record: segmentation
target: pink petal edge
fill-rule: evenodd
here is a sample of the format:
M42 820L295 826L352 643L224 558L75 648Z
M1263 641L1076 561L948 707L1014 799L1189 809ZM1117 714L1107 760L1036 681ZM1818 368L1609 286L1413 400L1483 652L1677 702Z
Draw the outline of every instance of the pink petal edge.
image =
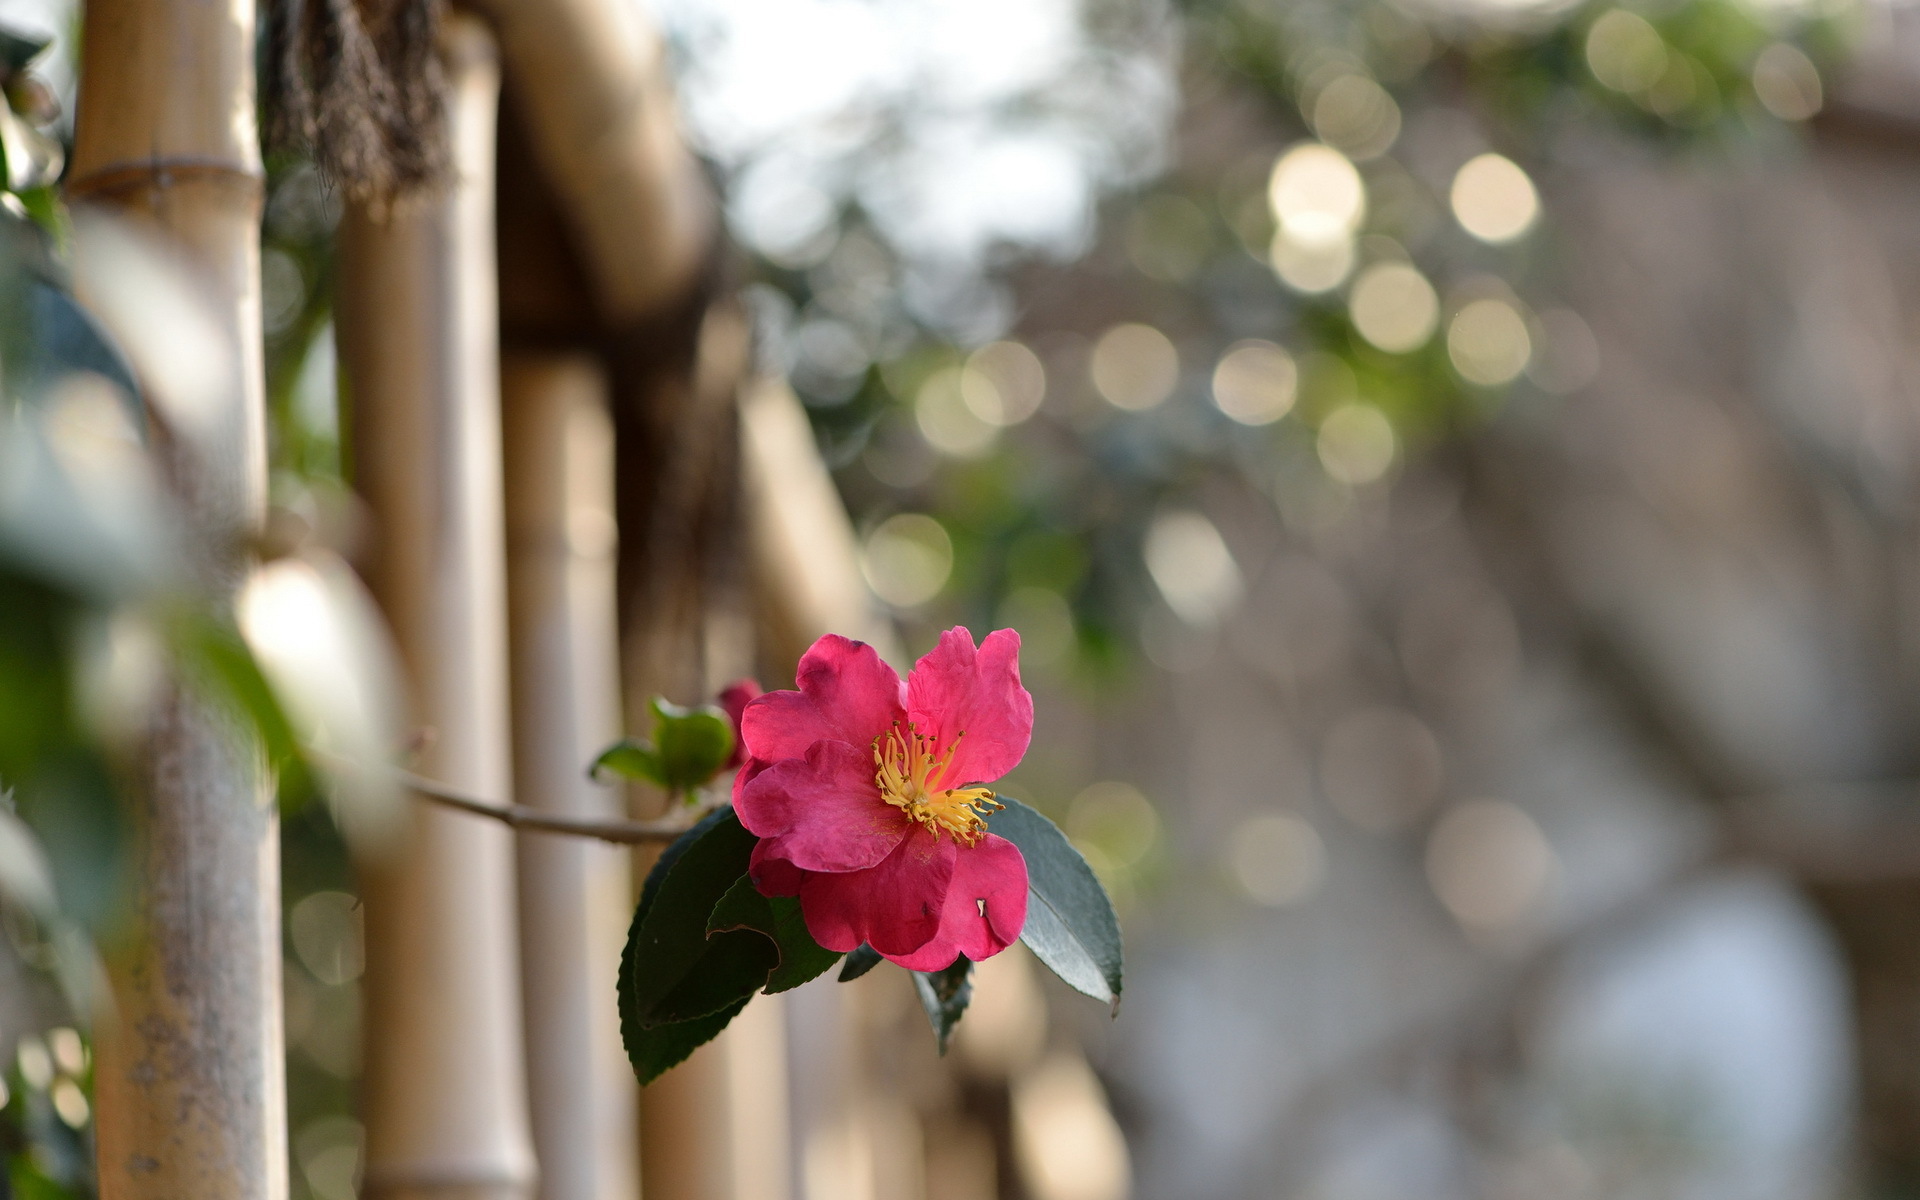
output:
M796 671L797 689L764 693L746 706L741 719L741 735L748 759L772 762L803 756L816 741L835 740L866 747L904 716L904 685L871 645L833 634L818 639L802 658Z
M965 734L941 784L947 787L998 780L1016 766L1030 745L1033 722L1033 698L1021 684L1018 667L1019 633L1008 628L992 632L977 649L969 630L959 626L942 633L937 646L912 667L907 683L909 721L936 738L936 753L943 753L959 734Z

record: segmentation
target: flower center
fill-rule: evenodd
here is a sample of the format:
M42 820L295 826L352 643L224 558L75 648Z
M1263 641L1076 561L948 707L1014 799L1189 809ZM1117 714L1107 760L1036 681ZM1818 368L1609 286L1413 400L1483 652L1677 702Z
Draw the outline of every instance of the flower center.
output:
M944 788L940 786L964 732L936 759L933 755L933 739L919 733L911 723L903 733L898 723L873 743L877 785L884 800L903 811L937 837L945 831L963 845L972 846L987 834L986 812L1003 808L989 787Z

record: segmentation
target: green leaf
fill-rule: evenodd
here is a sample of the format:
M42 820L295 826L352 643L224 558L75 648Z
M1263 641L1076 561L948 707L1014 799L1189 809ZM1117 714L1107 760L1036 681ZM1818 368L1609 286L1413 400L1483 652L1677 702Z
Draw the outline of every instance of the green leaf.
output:
M204 683L216 699L223 701L248 724L259 738L270 765L279 773L282 796L304 797L315 794L317 786L287 710L245 640L230 621L183 612L172 631L186 667Z
M665 775L658 752L651 745L629 738L616 743L601 753L591 766L589 773L594 780L604 782L611 776L632 780L641 780L665 786Z
M649 1023L648 1018L707 952L706 916L744 869L754 840L739 824L731 809L722 807L667 847L648 874L622 956L618 984L618 1004L623 1042L640 1083L649 1083L719 1033L751 998L752 985L719 1010L685 1021Z
M685 709L657 696L649 703L654 716L654 742L661 765L662 785L675 790L689 792L707 783L724 767L735 746L735 734L725 711L710 705Z
M778 963L767 976L765 991L769 994L790 990L822 974L841 958L841 953L820 947L807 929L797 897L766 897L760 894L748 876L741 877L715 907L707 923L709 937L736 930L753 932L772 942L778 953Z
M848 982L861 977L883 961L882 956L869 945L863 943L847 955L844 966L838 977L838 982Z
M643 1025L660 1026L702 1019L724 1010L760 990L781 960L778 945L754 930L713 935L682 979L642 1016Z
M1058 827L1037 811L1014 798L998 796L1005 808L989 816L989 830L1014 842L1027 862L1030 888L1026 922L1020 939L1067 984L1087 995L1110 1004L1117 1011L1122 985L1123 953L1121 935L1110 900L1091 868Z
M729 1008L702 1019L647 1028L630 1018L629 987L633 964L631 939L622 955L619 986L622 1040L640 1084L651 1083L667 1070L685 1060L694 1050L714 1037L746 1006L751 997L743 998Z
M776 952L761 938L708 939L707 919L724 894L745 874L755 839L726 807L675 841L651 873L629 934L630 970L623 974L622 1017L643 1026L690 1020L714 1014L762 985L776 961Z
M934 972L911 972L914 984L937 1038L940 1055L946 1054L952 1031L970 1003L972 990L971 976L974 964L963 955L947 968Z

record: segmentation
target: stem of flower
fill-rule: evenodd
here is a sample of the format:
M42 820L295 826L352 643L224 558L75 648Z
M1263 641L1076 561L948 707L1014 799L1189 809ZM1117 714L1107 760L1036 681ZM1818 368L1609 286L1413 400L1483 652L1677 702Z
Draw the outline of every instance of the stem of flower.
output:
M683 816L656 821L593 818L554 813L524 805L500 803L467 793L403 769L390 768L394 782L419 797L470 814L495 819L517 830L593 838L610 843L631 845L671 842L692 826ZM323 751L308 750L315 758L355 769L362 769Z

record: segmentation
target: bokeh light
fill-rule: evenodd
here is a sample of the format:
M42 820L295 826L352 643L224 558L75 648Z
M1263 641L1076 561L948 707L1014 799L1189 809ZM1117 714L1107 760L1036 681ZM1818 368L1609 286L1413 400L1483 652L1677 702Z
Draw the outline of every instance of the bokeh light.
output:
M1120 781L1103 781L1088 786L1075 797L1067 812L1064 828L1078 846L1089 848L1116 868L1136 869L1156 847L1161 836L1161 821L1151 801L1136 787Z
M1073 652L1076 636L1076 625L1071 606L1058 590L1042 586L1023 586L1012 589L997 608L995 622L998 627L1016 629L1021 635L1021 658L1023 665L1041 668L1054 666L1068 659Z
M1045 398L1047 385L1045 367L1031 349L1019 342L997 341L975 350L968 358L959 380L961 398L970 412L986 424L1001 427L1017 425L1031 418L1039 409Z
M1440 308L1437 293L1416 267L1404 262L1386 262L1369 267L1356 278L1349 297L1350 315L1359 334L1376 347L1392 353L1408 353L1427 343L1437 326Z
M1227 867L1234 882L1251 899L1262 905L1277 907L1299 903L1317 892L1326 874L1326 850L1318 833L1306 819L1289 812L1274 812L1253 816L1236 827L1225 848Z
M1096 388L1107 401L1124 410L1144 411L1161 405L1173 392L1178 381L1179 364L1177 351L1166 335L1149 325L1129 323L1110 328L1096 343L1091 356L1089 369Z
M1363 161L1380 156L1390 149L1400 133L1402 120L1399 107L1390 94L1373 79L1354 73L1341 73L1319 88L1309 107L1310 120L1316 135L1354 160Z
M1191 626L1212 626L1233 609L1244 593L1244 582L1238 566L1217 528L1205 515L1189 510L1169 510L1157 514L1147 530L1143 550L1148 572L1172 611Z
M1798 121L1809 119L1820 111L1825 100L1819 70L1803 51L1788 43L1776 42L1763 49L1754 62L1752 80L1756 96L1769 112L1783 120Z
M1271 424L1285 416L1296 403L1299 380L1298 365L1287 351L1274 343L1257 339L1236 342L1218 361L1212 376L1212 396L1221 412L1236 422L1251 426Z
M938 595L946 584L953 568L953 545L947 530L936 519L920 513L901 513L884 520L868 536L863 547L862 570L869 585L883 601L905 609L920 605Z
M1330 291L1344 282L1354 266L1356 256L1353 238L1343 235L1323 241L1301 241L1282 229L1274 237L1270 253L1270 265L1281 280L1296 291L1311 295Z
M1360 485L1373 482L1385 475L1395 456L1396 440L1390 421L1378 408L1363 402L1340 406L1325 417L1320 425L1316 446L1319 458L1328 475L1342 483Z
M1521 808L1503 801L1477 800L1458 805L1444 814L1430 835L1426 852L1427 875L1436 895L1463 927L1490 932L1512 928L1537 911L1557 870L1557 857L1537 822Z
M1600 355L1598 342L1586 321L1570 309L1556 308L1538 314L1536 318L1537 336L1526 372L1529 379L1545 391L1560 394L1575 392L1591 383L1600 370Z
M1268 201L1277 226L1270 252L1271 266L1284 282L1298 291L1310 294L1327 291L1339 285L1352 270L1354 259L1353 238L1364 217L1366 208L1365 185L1352 161L1333 146L1310 142L1293 147L1276 161L1269 176Z
M1319 246L1351 236L1359 227L1366 210L1365 186L1354 164L1337 149L1320 143L1303 143L1286 152L1274 165L1269 182L1269 203L1281 231L1295 242Z
M1448 352L1455 369L1467 381L1485 386L1497 386L1510 382L1526 368L1532 353L1531 339L1525 320L1512 304L1497 298L1485 298L1468 303L1456 313L1448 329Z
M1589 29L1585 45L1587 62L1597 81L1612 89L1627 94L1639 93L1655 85L1668 70L1667 45L1657 30L1643 17L1623 9L1612 9L1600 16Z
M948 367L936 371L923 382L915 394L914 409L915 422L926 442L943 454L956 458L974 458L984 454L994 445L1000 426L983 419L967 399L966 368ZM994 385L983 382L973 385L977 389Z
M1450 203L1456 218L1469 233L1483 241L1497 244L1511 241L1525 234L1534 224L1539 212L1539 196L1532 181L1523 169L1506 157L1495 153L1486 153L1469 160L1455 175L1450 194Z

